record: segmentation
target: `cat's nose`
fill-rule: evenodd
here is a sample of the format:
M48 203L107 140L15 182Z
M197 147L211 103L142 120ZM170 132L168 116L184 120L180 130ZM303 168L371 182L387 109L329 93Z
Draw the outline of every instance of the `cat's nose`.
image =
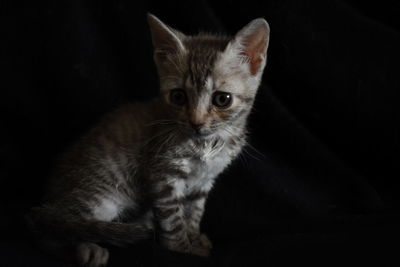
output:
M190 124L192 128L197 132L195 133L201 133L201 129L203 128L204 124L205 123L193 122L191 120Z

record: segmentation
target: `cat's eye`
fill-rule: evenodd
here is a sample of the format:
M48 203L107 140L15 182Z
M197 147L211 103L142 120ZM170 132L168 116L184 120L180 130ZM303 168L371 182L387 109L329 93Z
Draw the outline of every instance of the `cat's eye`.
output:
M169 96L170 102L176 105L181 106L185 105L187 101L187 97L185 91L182 89L172 89Z
M213 105L217 107L222 109L227 108L232 104L232 96L230 93L222 92L215 92L213 95L212 101Z

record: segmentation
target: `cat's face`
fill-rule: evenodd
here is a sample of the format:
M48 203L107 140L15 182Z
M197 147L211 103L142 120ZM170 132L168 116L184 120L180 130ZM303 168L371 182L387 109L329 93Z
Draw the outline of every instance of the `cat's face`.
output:
M149 14L149 23L151 27L153 42L155 49L155 60L159 73L162 99L168 107L171 119L175 120L180 128L188 133L198 137L206 138L214 135L227 136L233 134L239 127L243 127L253 103L266 61L266 54L268 45L269 33L268 25L262 18L253 21L245 27L233 38L209 35L187 36L170 28L153 16Z

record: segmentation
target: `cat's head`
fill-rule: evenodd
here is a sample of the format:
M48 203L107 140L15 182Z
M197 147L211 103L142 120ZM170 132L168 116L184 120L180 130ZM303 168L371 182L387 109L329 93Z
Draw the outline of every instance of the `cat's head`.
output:
M169 112L174 120L187 131L195 135L205 137L217 134L223 136L236 131L244 127L246 119L252 106L265 67L269 40L269 27L267 22L261 18L253 20L236 34L233 38L206 34L200 34L196 36L187 36L166 25L153 15L149 14L148 21L150 26L154 49L154 58L158 71L160 80L161 98L168 107Z

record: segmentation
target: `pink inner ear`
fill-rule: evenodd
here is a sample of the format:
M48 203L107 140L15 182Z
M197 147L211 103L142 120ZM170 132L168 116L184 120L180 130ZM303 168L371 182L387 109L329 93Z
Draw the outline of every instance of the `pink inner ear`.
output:
M245 48L243 52L242 51L242 55L246 56L250 59L249 60L250 71L252 75L255 75L258 71L263 60L263 57L266 51L267 41L267 37L265 31L261 30L258 30L252 34L245 36L243 42Z

